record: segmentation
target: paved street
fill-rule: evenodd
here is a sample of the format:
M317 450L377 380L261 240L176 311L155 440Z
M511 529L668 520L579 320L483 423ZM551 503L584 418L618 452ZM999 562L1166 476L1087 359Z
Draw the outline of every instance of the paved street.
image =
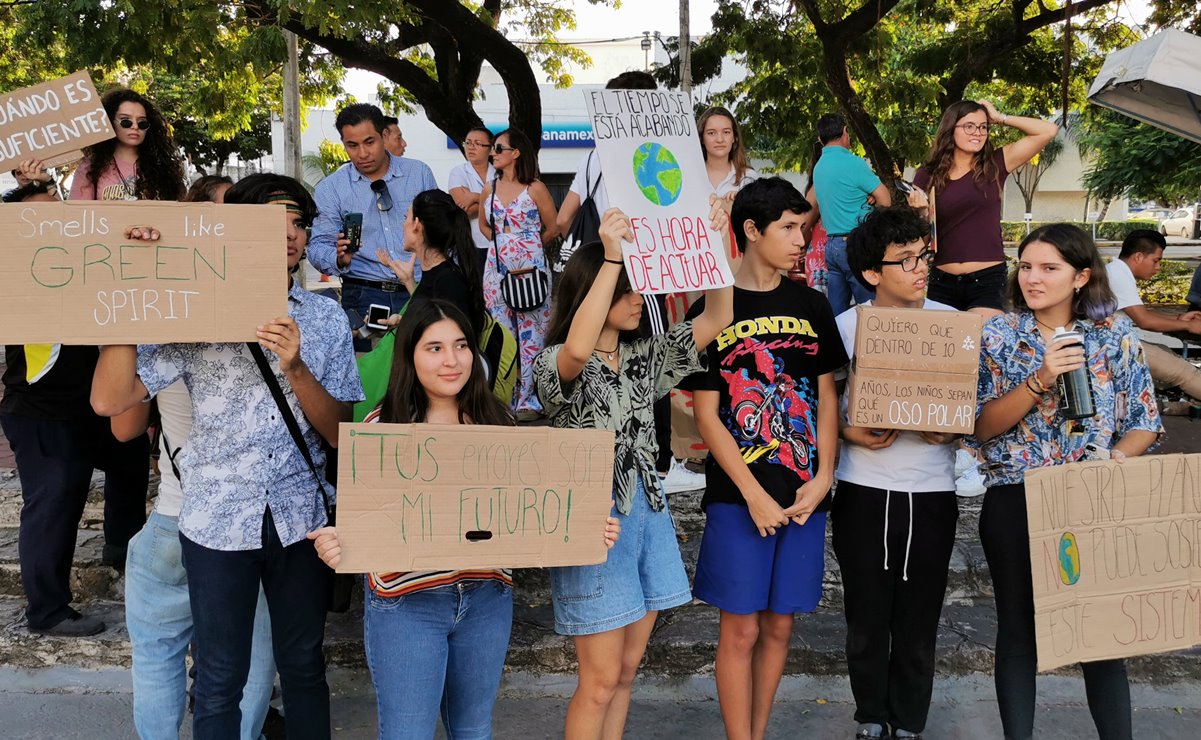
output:
M133 737L130 691L127 672L59 668L27 673L0 668L0 716L4 717L3 737L54 740ZM626 735L630 739L687 737L691 740L724 738L711 675L685 680L643 679L637 686ZM853 706L845 678L785 677L768 734L770 738L803 737L809 740L844 740L853 734ZM506 679L495 716L495 737L530 740L561 737L561 725L572 684L569 679L511 673ZM976 677L938 679L926 735L930 739L984 740L1002 735L990 679ZM1142 738L1195 738L1201 731L1201 684L1191 683L1162 687L1134 685L1135 735ZM1051 739L1085 738L1096 735L1084 701L1083 683L1077 678L1055 677L1040 679L1036 737ZM368 738L376 736L375 703L369 679L363 671L332 671L334 738Z

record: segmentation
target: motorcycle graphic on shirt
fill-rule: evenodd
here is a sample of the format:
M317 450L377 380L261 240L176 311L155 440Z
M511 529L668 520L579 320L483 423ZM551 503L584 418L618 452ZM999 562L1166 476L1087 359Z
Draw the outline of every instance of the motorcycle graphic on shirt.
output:
M813 408L807 399L811 396L808 379L797 380L783 372L782 361L772 357L770 367L762 368L767 362L756 362L760 370L767 369L763 376L746 368L722 372L726 377L731 398L731 410L727 424L741 450L744 461L748 464L761 460L787 466L807 481L812 457L811 431L815 423Z

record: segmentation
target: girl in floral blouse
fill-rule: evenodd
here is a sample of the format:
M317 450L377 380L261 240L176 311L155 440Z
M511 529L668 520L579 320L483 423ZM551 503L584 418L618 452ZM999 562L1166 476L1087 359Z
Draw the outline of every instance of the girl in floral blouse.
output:
M644 653L658 611L690 602L691 594L655 464L657 450L652 407L656 399L668 393L682 378L704 368L697 349L706 347L732 319L732 288L709 291L705 309L696 319L678 324L661 335L642 339L637 332L644 298L632 290L623 268L621 241L634 241L628 217L611 208L603 216L599 232L602 243L585 244L573 254L564 271L548 335L548 346L535 360L534 373L537 393L555 427L615 430L614 498L623 533L603 565L550 568L556 632L573 636L579 663L579 683L567 711L565 736L570 740L620 736L626 719L634 676ZM714 231L726 233L728 220L723 210L715 209Z
M995 680L1005 738L1032 737L1035 699L1036 649L1031 566L1023 476L1028 469L1108 457L1118 462L1145 453L1162 431L1150 376L1134 327L1128 318L1113 316L1116 304L1096 245L1082 230L1066 224L1052 224L1035 230L1019 245L1017 274L1010 280L1010 298L1016 311L989 319L983 328L978 396L979 413L974 435L983 447L987 488L979 530L993 581L998 618ZM1101 738L1131 737L1130 693L1123 660L1082 663L1090 709ZM1066 420L1059 409L1058 376L1086 366L1091 377L1096 414L1088 419ZM1083 347L1052 340L1057 326L1076 330L1083 336Z

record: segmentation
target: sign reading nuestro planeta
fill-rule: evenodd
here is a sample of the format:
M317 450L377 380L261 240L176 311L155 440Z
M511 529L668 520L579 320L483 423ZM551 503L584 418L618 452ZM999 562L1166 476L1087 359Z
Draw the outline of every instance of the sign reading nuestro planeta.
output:
M395 572L479 568L537 567L601 563L608 557L602 534L612 505L613 431L464 425L342 423L339 434L337 531L343 552L338 572Z
M1126 657L1188 648L1201 643L1201 454L1130 457L1122 463L1108 461L1065 464L1027 471L1025 481L1039 671L1046 671L1071 663Z
M287 313L285 209L277 205L226 205L195 203L79 201L0 204L0 230L9 240L0 254L0 273L8 276L5 290L0 293L0 341L11 344L41 343L98 344L251 341L258 325ZM133 225L151 225L162 234L157 243L126 239L124 230Z

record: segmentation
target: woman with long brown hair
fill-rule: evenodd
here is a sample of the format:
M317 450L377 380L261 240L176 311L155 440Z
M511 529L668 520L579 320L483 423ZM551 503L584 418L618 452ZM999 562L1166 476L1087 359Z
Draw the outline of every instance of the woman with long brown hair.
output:
M1040 119L1002 114L988 100L955 102L944 111L926 164L919 169L913 181L929 195L915 194L910 197L910 206L930 208L930 220L935 224L937 253L935 266L931 269L928 298L963 310L971 310L987 318L1002 313L1007 275L1000 226L1004 183L1010 172L1031 160L1058 134L1058 124ZM996 126L1010 126L1025 134L1020 140L995 148L989 134Z
M734 195L748 182L758 177L758 173L750 167L739 125L734 116L727 108L717 106L709 108L698 118L697 129L701 139L703 157L711 186L716 195L732 202Z
M184 193L183 167L163 116L149 99L130 89L115 89L102 96L102 103L117 136L84 149L86 157L75 172L70 193L70 200L179 200Z

